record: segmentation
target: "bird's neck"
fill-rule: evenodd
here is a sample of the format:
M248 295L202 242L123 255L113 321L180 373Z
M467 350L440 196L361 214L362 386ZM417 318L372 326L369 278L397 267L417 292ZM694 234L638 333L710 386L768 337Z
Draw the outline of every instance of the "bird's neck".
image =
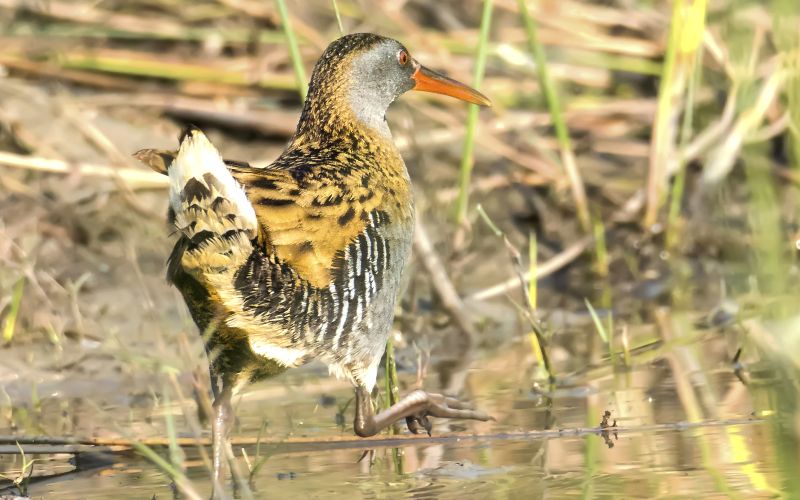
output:
M371 182L387 193L387 202L392 210L400 210L398 220L410 220L412 211L410 181L405 164L384 120L379 124L372 122L374 115L369 118L359 118L359 112L349 102L341 97L333 96L328 99L316 99L309 94L295 134L286 152L299 151L306 155L324 150L328 156L332 154L332 164L327 167L336 169L340 162L348 171L369 170Z
M380 102L367 94L359 85L344 89L340 87L334 92L325 92L326 88L311 88L303 109L294 138L309 142L323 143L327 141L343 142L342 141L377 143L385 142L392 143L392 136L384 115L391 102Z

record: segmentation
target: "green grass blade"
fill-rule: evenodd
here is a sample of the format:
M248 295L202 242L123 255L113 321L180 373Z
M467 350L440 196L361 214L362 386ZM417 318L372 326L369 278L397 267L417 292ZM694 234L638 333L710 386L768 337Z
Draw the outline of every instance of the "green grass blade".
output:
M529 236L529 276L531 276L528 285L528 299L531 310L536 311L538 300L538 280L536 279L538 262L538 251L537 238L535 233L531 232Z
M385 372L384 376L385 390L385 408L387 409L399 401L399 392L397 371L393 345L393 341L390 337L386 344L385 353ZM389 434L396 434L397 430L395 425L390 425L387 430ZM399 458L395 456L395 466L402 463L398 462ZM402 468L400 464L400 469Z
M497 237L501 238L505 235L500 228L494 223L485 211L481 204L476 205L476 210L481 218L483 219L486 224L492 231Z
M131 77L149 77L180 81L198 81L241 86L256 85L263 88L281 90L291 90L297 88L296 82L286 75L275 74L254 83L244 72L188 63L179 63L172 61L161 61L154 59L134 58L122 56L118 56L83 54L66 54L61 54L53 61L64 68L95 71Z
M466 134L461 160L459 178L459 191L456 208L456 220L460 223L466 221L468 206L469 189L471 181L471 175L474 164L474 148L479 106L470 103L467 117ZM473 87L479 88L482 82L485 71L486 60L488 51L488 44L492 13L492 0L484 0L480 29L480 33L473 79Z
M12 341L15 331L16 322L20 307L24 289L25 281L25 277L20 277L15 284L13 288L11 304L3 327L3 341L7 343Z
M183 470L183 452L177 442L177 434L174 419L170 409L171 403L168 390L164 389L163 391L163 402L162 406L164 411L165 424L169 445L169 449L170 463L178 470Z
M592 320L597 331L604 343L609 344L609 337L605 327L591 304L588 299L584 299L586 305L590 313Z
M340 11L336 0L332 0L332 3L339 31L341 35L345 34L341 17Z
M399 393L397 372L392 339L388 339L386 346L385 375L386 403L386 408L387 408L395 404L399 399Z
M601 218L597 217L594 221L593 226L593 230L595 245L595 270L599 277L607 277L609 273L609 258L606 244L605 233L605 227Z
M555 129L561 157L562 165L569 180L571 189L579 220L583 229L587 232L590 228L590 218L584 184L579 171L577 167L569 133L563 114L557 90L549 72L546 58L543 47L539 40L537 27L535 21L530 15L524 0L518 0L519 11L525 29L530 50L535 60L537 73L546 98L550 115Z
M790 160L795 169L800 168L800 32L797 28L798 4L796 0L772 0L773 35L782 61L782 65L787 74L787 81L783 90L790 119L788 135L791 140L789 147Z
M282 25L287 41L289 48L290 56L297 81L297 89L303 101L305 100L307 93L307 80L305 71L299 49L297 39L294 32L286 5L284 0L276 0L281 20Z
M670 194L670 200L668 210L668 223L666 237L666 247L671 250L676 246L679 234L677 224L680 214L685 186L686 170L686 163L683 157L683 152L692 134L694 118L694 107L697 87L699 89L702 65L702 51L698 51L694 56L691 63L692 69L692 74L687 91L687 99L681 129L681 152L678 156L678 168Z
M676 133L675 118L678 112L677 105L686 83L687 60L700 46L705 28L706 0L697 0L693 2L686 0L676 0L673 8L668 41L658 95L656 115L652 131L647 186L647 200L643 226L650 227L656 223L662 204L668 178L667 171L667 163L672 154Z
M172 478L179 491L188 498L192 500L201 500L202 498L185 475L168 461L159 455L149 447L143 443L135 441L130 442L133 447L139 454L143 456Z

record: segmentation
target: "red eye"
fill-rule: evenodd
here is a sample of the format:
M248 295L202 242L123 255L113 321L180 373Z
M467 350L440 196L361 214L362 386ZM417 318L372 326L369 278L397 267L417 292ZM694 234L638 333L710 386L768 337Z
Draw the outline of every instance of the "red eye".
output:
M409 57L408 51L402 50L398 53L398 60L400 64L404 66L408 63Z

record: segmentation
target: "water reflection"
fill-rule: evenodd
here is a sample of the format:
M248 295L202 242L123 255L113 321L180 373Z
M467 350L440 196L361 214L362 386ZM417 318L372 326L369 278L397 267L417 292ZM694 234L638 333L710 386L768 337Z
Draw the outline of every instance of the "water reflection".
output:
M563 359L561 369L577 375L561 378L555 388L531 381L531 353L514 343L445 374L462 385L463 391L497 419L494 423L435 421L433 439L369 444L375 448L364 458L366 443L351 437L351 387L327 377L324 369L314 365L252 388L238 402L238 425L233 435L251 439L248 445L234 447L242 469L246 471L245 453L251 464L262 459L263 467L253 474L252 487L256 496L350 498L551 498L654 497L689 491L692 495L759 496L798 493L796 426L797 391L787 374L744 364L751 385L745 386L732 370L723 339L709 335L699 343L670 345L668 330L663 343L634 353L635 366L609 363L598 348L592 355L598 361L579 366L574 358ZM168 498L173 494L169 479L149 463L130 453L96 459L84 454L78 462L67 455L40 455L30 494L55 498L107 498L110 494L123 498ZM86 434L123 425L142 436L164 436L164 414L174 415L179 429L187 430L180 404L166 407L154 396L141 405L108 404L104 406L83 399L51 396L29 406L12 408L8 420L18 425L16 432L47 434ZM186 447L185 472L203 495L210 491L208 471L196 448ZM20 468L19 455L0 455L0 472L10 473ZM664 331L681 326L664 317L655 324ZM412 372L401 378L405 391L417 382ZM252 442L260 432L268 442L259 447ZM289 446L275 441L295 441Z

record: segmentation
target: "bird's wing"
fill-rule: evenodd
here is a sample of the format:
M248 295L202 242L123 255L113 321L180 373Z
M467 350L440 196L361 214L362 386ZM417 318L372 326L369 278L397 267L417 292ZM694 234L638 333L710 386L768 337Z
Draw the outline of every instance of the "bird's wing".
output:
M259 241L265 251L270 252L293 268L297 275L318 288L327 287L332 281L336 255L367 230L371 216L383 201L383 191L370 189L368 174L356 172L334 178L330 176L305 176L301 182L294 177L289 169L254 168L243 162L223 160L231 174L244 188L247 196L254 208L260 228ZM165 174L175 157L175 151L144 149L133 155L157 172Z
M268 251L293 268L297 275L317 288L328 287L334 277L335 257L366 231L374 211L380 206L383 195L381 191L371 189L367 178L361 177L368 174L355 172L335 179L324 176L306 176L299 182L289 169L262 169L229 165L229 169L235 178L245 189L247 196L254 208L260 227L260 244Z

